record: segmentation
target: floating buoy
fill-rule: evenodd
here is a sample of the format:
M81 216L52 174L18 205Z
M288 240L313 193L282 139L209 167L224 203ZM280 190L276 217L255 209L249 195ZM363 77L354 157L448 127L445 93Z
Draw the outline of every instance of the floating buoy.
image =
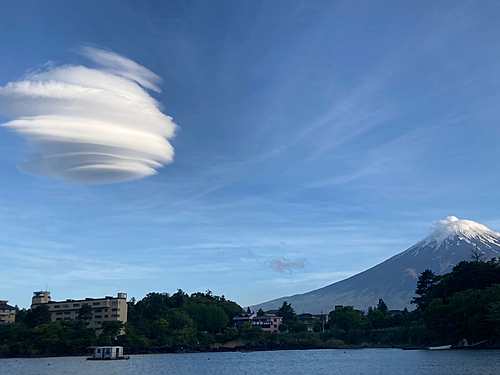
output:
M211 360L211 358L208 358L208 360Z
M50 366L50 363L48 363L48 366Z

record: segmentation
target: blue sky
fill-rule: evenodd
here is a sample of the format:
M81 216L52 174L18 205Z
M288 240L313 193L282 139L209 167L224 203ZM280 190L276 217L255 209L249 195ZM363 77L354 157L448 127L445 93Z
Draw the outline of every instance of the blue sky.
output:
M0 122L8 125L0 127L0 298L28 308L33 291L48 288L55 299L98 297L123 291L139 299L151 291L175 292L179 288L189 293L210 289L245 306L282 296L309 291L358 273L413 245L427 235L433 222L451 215L482 223L500 232L498 201L500 138L499 116L500 6L497 2L303 1L108 1L104 2L20 1L0 4ZM35 150L56 161L71 151L84 164L107 130L104 118L155 139L156 148L138 138L128 141L111 130L106 135L121 143L95 153L99 163L128 159L126 173L70 173L63 162L51 165L50 173L35 162L21 167ZM39 81L60 88L60 80L85 87L91 81L134 101L132 105L107 101L110 96L93 97L87 102L76 97L52 97L45 101L15 90L34 90ZM93 139L79 142L55 142L46 132L64 131L67 122L56 122L62 112L74 119L74 130ZM114 83L99 79L110 76Z

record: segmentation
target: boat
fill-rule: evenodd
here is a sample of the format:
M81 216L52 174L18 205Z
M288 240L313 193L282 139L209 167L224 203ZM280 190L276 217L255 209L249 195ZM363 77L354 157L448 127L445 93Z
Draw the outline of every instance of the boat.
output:
M451 349L451 345L445 345L441 346L437 346L429 347L426 349L431 350L446 350Z
M87 348L88 351L87 360L127 360L131 357L123 354L123 346L92 346Z

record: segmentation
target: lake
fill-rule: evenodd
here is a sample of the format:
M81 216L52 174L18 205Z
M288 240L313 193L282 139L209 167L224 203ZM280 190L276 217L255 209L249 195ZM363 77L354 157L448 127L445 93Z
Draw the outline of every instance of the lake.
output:
M392 374L397 375L404 374L483 375L500 373L500 351L488 350L463 350L429 351L423 350L405 351L398 349L359 349L357 350L315 350L277 351L242 353L237 352L225 353L134 355L127 361L86 361L85 357L70 357L23 359L0 359L0 374L18 375L37 374L67 374L78 375L97 374L116 375L197 374L235 374L239 375L280 374L292 375L297 374L327 374L331 375L362 374Z

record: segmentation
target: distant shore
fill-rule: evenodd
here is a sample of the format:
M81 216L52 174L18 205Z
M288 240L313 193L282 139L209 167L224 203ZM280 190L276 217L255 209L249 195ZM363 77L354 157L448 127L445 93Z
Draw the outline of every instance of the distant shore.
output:
M427 347L416 346L386 345L381 345L368 343L364 343L359 345L349 345L334 347L293 346L288 346L272 348L267 348L256 346L240 346L232 348L208 348L205 350L198 348L185 348L174 350L167 350L163 351L153 350L133 352L127 352L127 355L135 356L144 355L167 354L182 354L211 353L238 352L245 353L267 351L316 350L349 350L372 349L389 349L412 350L427 350ZM18 356L10 357L1 355L0 359L16 359L39 358L79 357L87 357L86 353L71 355L36 355ZM451 347L451 350L500 350L500 346L471 347Z

